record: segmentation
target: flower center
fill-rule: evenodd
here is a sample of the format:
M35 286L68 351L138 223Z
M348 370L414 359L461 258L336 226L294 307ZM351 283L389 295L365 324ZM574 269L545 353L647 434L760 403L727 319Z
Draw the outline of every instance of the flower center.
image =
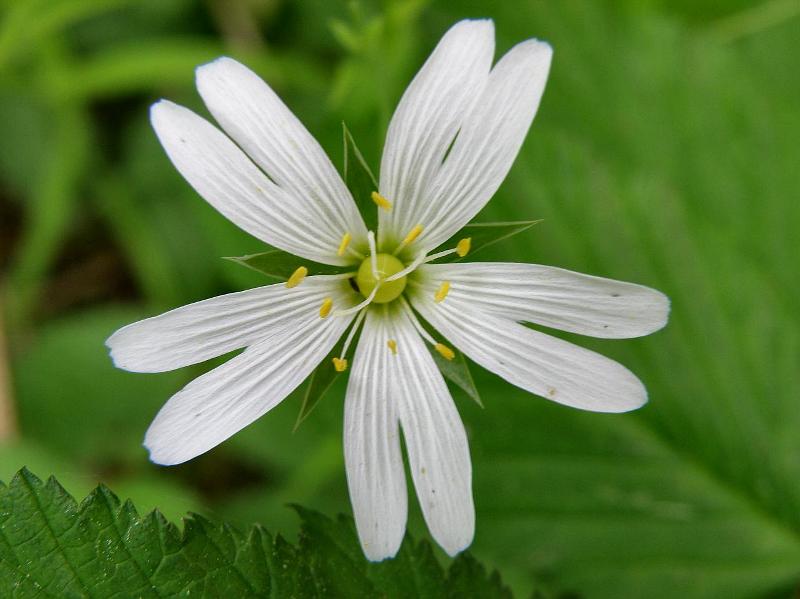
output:
M356 283L360 292L367 298L378 283L386 278L399 272L404 269L403 263L393 255L382 253L375 255L376 271L373 275L372 258L365 259L359 267L356 278ZM394 280L382 283L372 299L374 303L387 303L397 298L403 291L406 285L406 276Z

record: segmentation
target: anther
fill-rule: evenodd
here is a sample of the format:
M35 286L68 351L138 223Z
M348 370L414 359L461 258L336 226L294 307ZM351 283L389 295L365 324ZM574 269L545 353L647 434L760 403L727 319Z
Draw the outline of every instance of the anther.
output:
M410 230L406 236L398 246L393 253L393 255L396 255L406 247L417 239L423 230L423 225L418 224Z
M294 271L285 284L286 288L293 288L301 283L308 273L308 269L304 266L300 266Z
M397 355L397 344L396 340L392 339L391 339L387 341L387 345L393 355Z
M332 360L336 372L343 372L347 369L348 363L347 359L342 358L338 358L334 357Z
M346 232L343 236L337 251L337 255L341 257L344 255L350 242L352 237L350 233Z
M320 317L324 319L329 315L331 311L333 306L333 302L332 298L328 297L324 299L324 300L320 308L319 313Z
M464 238L460 240L457 244L456 248L456 252L458 256L463 258L467 255L471 248L471 239L469 236L468 238Z
M434 302L438 303L442 302L448 294L450 289L450 281L443 281L441 285L437 291L434 296Z
M378 207L382 208L387 211L390 211L392 207L392 203L379 193L377 191L373 191L371 195L372 200Z
M450 361L454 360L455 354L452 349L445 345L441 343L436 343L434 347L435 350L446 359Z
M410 230L406 236L401 243L402 246L406 246L416 240L423 231L423 226L419 224Z

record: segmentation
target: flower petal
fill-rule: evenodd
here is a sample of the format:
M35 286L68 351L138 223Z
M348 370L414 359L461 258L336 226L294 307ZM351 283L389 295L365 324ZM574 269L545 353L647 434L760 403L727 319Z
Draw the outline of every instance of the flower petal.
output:
M318 143L266 82L245 66L230 58L223 57L196 69L196 81L198 90L209 110L222 127L266 173L270 179L291 196L291 205L315 224L323 222L336 232L336 250L343 235L349 232L355 245L365 244L367 229L350 194L328 157Z
M398 402L400 418L409 460L409 466L425 521L434 539L451 556L465 549L473 541L475 518L471 486L471 465L467 437L461 420L442 376L424 342L404 313L398 313L390 322L386 332L397 342L397 354L390 356L389 384Z
M365 554L371 561L379 561L394 556L400 547L405 531L407 516L407 494L401 450L397 403L391 395L389 371L393 358L386 345L387 335L383 318L377 310L369 310L353 362L353 370L349 379L345 404L344 431L344 451L348 485L359 538Z
M467 300L449 297L439 304L426 295L419 294L413 297L413 305L429 323L474 361L513 384L528 391L562 404L582 409L600 412L625 412L642 406L647 400L646 390L640 381L625 367L596 353L476 308Z
M353 261L336 254L343 233L325 219L320 219L308 202L299 202L288 192L269 180L231 140L209 122L184 107L162 100L151 107L151 122L162 145L176 168L201 196L236 225L262 241L299 256L325 264L346 265Z
M302 382L330 351L352 320L352 316L320 318L318 310L290 320L268 330L265 336L238 356L193 381L169 399L159 412L146 433L144 444L150 452L151 460L160 464L171 465L184 462L209 450L240 430L277 405Z
M422 293L433 297L443 281L449 281L450 288L446 301L458 300L467 302L475 309L514 320L531 322L561 330L602 338L628 338L647 335L665 326L669 311L669 299L659 291L640 285L587 275L549 266L517 263L454 263L424 265L418 269Z
M494 26L491 20L464 20L454 25L444 36L405 92L394 113L387 134L380 170L380 192L394 204L391 212L380 211L381 224L379 228L381 244L391 236L395 242L400 240L418 223L430 187L440 168L450 146L471 107L487 82L494 52Z
M135 372L164 372L200 362L252 344L268 334L268 330L288 322L302 321L319 314L319 308L325 298L332 297L335 305L346 308L352 305L354 295L346 281L325 276L313 276L305 279L302 285L289 289L282 283L219 296L178 308L165 313L130 324L116 331L106 342L116 367Z
M508 173L518 153L537 110L544 90L553 51L548 44L537 40L527 40L512 48L492 69L488 81L464 122L449 154L427 194L428 202L418 220L426 227L418 242L421 248L433 248L451 237L476 215L492 197Z

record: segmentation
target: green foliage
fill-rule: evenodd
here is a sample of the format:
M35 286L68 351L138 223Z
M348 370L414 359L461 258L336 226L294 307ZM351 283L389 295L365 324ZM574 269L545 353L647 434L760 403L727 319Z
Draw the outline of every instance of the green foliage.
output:
M108 359L104 341L118 326L142 317L141 313L130 309L110 309L71 317L51 325L16 363L17 389L21 422L27 434L55 452L67 457L87 459L93 456L112 460L126 452L138 452L145 428L158 407L184 378L179 372L151 377L141 377L114 368ZM75 435L89 413L93 426Z
M129 500L122 504L106 486L98 486L79 506L52 476L45 484L25 468L16 475L9 485L0 489L0 589L15 589L14 597L167 597L197 595L203 597L385 597L389 598L462 597L461 589L482 589L481 596L503 598L511 597L495 571L488 577L485 569L466 553L454 561L445 574L426 541L416 543L407 536L396 559L373 565L364 559L350 518L333 521L317 512L295 507L303 522L298 547L256 525L245 534L227 524L218 524L194 513L183 520L183 532L157 512L141 517Z
M29 462L59 474L71 491L100 478L135 496L138 505L193 504L235 522L264 521L283 533L297 526L281 506L290 500L334 512L349 510L341 456L341 380L293 435L301 392L212 452L185 466L160 471L148 464L139 443L147 424L163 401L207 365L164 376L114 372L101 345L106 335L131 320L212 295L263 284L263 274L219 260L218 256L263 253L262 244L239 231L195 195L165 158L147 122L148 104L165 96L204 112L193 86L193 66L221 53L242 57L271 83L339 165L343 119L349 124L365 164L378 166L385 127L404 88L444 30L460 17L494 17L500 53L531 35L550 41L556 54L540 113L508 178L479 220L505 222L542 216L544 223L477 254L480 259L530 261L651 285L673 298L672 321L662 333L642 340L595 341L564 336L623 362L646 382L651 403L637 414L616 416L579 413L529 396L482 372L474 372L485 410L456 397L471 439L478 532L472 550L485 562L503 566L504 577L523 597L534 582L557 594L598 599L625 597L709 599L793 596L800 582L800 373L800 280L796 277L800 135L798 67L800 33L796 2L781 0L568 2L400 1L344 3L305 0L255 12L250 1L101 2L0 1L0 289L21 441L0 451L4 477ZM411 528L425 530L412 501Z
M381 132L386 130L396 99L403 90L406 80L414 73L414 54L419 42L418 20L429 0L392 0L380 3L380 10L376 10L373 2L350 2L346 15L336 15L327 22L330 31L344 53L333 78L330 94L332 104L343 112L346 121L351 124L369 125L368 131L375 142L379 142L383 134L375 135L375 123ZM378 150L378 143L369 145L371 150Z

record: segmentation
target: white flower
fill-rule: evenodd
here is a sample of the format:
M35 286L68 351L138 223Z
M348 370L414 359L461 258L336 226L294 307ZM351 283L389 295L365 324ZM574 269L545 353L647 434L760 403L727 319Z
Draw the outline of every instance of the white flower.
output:
M264 242L315 262L344 267L345 275L305 276L302 268L287 282L204 300L124 327L107 340L116 366L132 371L159 372L178 368L246 347L244 352L187 385L164 405L147 432L144 442L154 463L179 464L209 450L276 406L310 374L350 328L337 369L347 368L347 352L362 322L361 334L354 352L345 403L344 449L347 477L358 533L366 556L373 561L393 556L401 543L407 519L407 495L400 440L402 429L413 481L431 535L451 556L469 546L474 534L474 513L467 437L451 396L426 344L452 359L453 351L421 327L417 314L472 360L525 390L569 406L603 412L621 412L637 408L647 401L644 386L628 369L604 357L525 326L522 321L595 337L624 338L649 334L665 325L669 300L656 290L539 265L507 263L426 263L444 254L468 251L469 241L437 255L429 253L468 223L492 197L513 163L536 111L545 86L552 52L548 44L531 39L516 45L493 66L494 24L484 21L461 21L448 31L406 91L390 123L381 164L377 239L367 229L349 192L320 146L265 82L238 62L224 57L197 69L197 90L225 133L188 109L163 100L152 107L152 124L171 161L198 193L235 224Z

